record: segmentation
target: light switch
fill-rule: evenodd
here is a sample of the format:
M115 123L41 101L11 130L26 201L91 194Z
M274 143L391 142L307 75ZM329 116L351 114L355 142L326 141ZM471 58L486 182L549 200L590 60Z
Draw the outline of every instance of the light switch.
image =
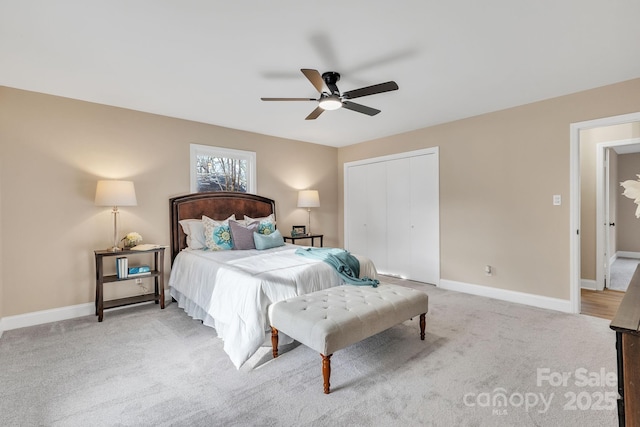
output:
M553 204L554 206L558 206L561 205L561 195L553 195Z

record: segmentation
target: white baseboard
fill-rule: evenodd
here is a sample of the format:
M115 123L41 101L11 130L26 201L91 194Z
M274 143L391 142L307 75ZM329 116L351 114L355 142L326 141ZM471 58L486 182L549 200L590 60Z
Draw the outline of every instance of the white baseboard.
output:
M12 316L4 317L2 321L4 331L42 324L90 315L95 313L95 303L86 303L77 305L39 311Z
M639 252L618 251L616 253L617 258L618 257L625 258L640 259L640 252Z
M554 310L563 312L572 313L570 300L566 300L502 289L483 286L448 280L440 279L440 286L441 288L470 294L492 298L522 304L542 308Z
M88 303L51 309L28 313L12 316L8 316L0 319L0 339L4 331L48 323L70 319L84 316L95 315L95 303ZM165 293L165 303L171 301L171 297L167 290ZM125 306L109 309L114 310L123 309L132 306ZM152 301L139 304L145 304L154 303Z
M581 288L584 289L593 290L597 290L596 282L595 280L585 279L581 279Z

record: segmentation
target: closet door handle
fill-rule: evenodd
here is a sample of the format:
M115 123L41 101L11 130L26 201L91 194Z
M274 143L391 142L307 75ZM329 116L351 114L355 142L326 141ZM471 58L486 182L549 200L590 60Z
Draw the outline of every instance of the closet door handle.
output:
M615 226L615 223L609 223L609 226Z

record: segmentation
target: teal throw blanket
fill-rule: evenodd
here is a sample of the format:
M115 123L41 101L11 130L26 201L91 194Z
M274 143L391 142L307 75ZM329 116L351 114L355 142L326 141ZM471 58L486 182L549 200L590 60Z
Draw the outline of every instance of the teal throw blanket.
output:
M301 248L296 250L296 254L306 257L321 260L327 263L334 268L341 278L347 283L352 285L377 287L380 282L376 279L371 279L367 277L359 278L360 270L359 261L346 250L335 248Z

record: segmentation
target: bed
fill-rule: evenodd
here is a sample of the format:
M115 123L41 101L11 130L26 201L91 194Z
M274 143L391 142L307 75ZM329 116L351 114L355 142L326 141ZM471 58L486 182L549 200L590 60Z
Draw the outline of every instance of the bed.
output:
M264 249L220 250L210 250L198 249L185 231L185 222L197 224L204 216L216 221L222 221L234 218L240 221L246 217L259 220L270 218L275 228L275 201L264 197L245 193L221 192L210 192L185 195L170 199L171 217L171 261L172 265L169 286L171 296L188 315L215 329L218 335L224 342L224 349L236 368L240 368L260 347L270 345L269 328L266 321L268 305L278 301L344 284L342 280L332 267L321 261L296 255L297 245L284 244ZM360 262L360 276L376 278L375 267L371 261L363 257L356 256Z

